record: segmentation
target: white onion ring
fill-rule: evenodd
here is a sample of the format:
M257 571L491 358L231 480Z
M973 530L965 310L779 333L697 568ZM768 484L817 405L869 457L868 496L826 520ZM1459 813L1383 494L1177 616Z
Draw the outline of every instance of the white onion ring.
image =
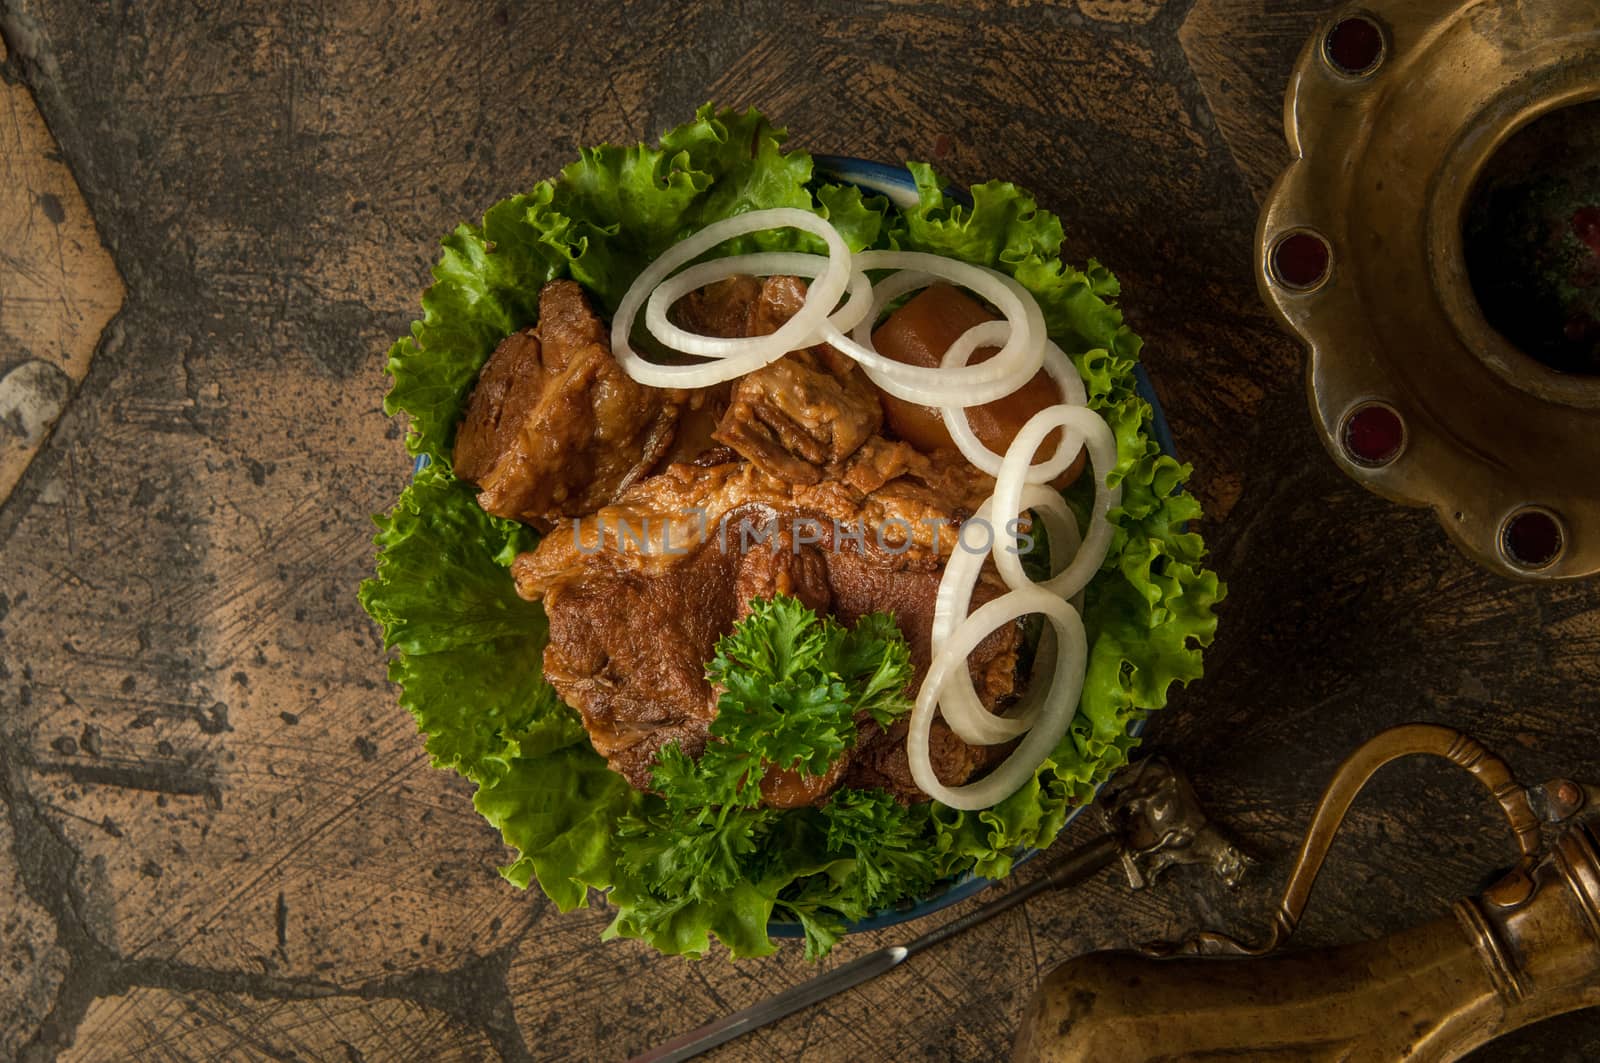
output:
M940 280L938 276L908 268L899 268L874 285L874 298L870 322L864 326L858 325L854 335L857 340L870 345L871 334L888 303L901 296L913 291L930 286Z
M1071 598L1084 588L1099 570L1108 553L1114 529L1108 518L1109 510L1121 504L1121 486L1111 487L1106 480L1117 461L1116 440L1109 425L1096 413L1087 408L1061 405L1047 408L1030 419L1017 434L1007 452L991 498L995 512L1013 512L1021 505L1027 470L1035 452L1049 432L1060 428L1079 433L1088 451L1095 484L1095 498L1083 544L1066 569L1038 586L1063 598ZM1016 552L1016 538L999 529L992 554L1002 578L1013 588L1029 583Z
M824 329L826 341L857 361L872 381L887 393L903 399L932 406L983 403L1007 396L1025 385L1043 364L1046 335L1042 312L1036 300L1015 279L993 270L922 252L865 251L854 257L857 270L902 269L874 288L874 311L856 325L852 337ZM942 278L983 295L996 307L1010 327L1000 351L986 362L951 369L909 365L884 356L872 347L871 336L878 312L889 299L917 287L924 287Z
M984 605L961 623L933 660L911 714L907 739L908 762L915 784L933 799L960 810L985 810L1014 793L1032 777L1062 739L1078 709L1087 661L1087 638L1081 618L1065 600L1035 587L1010 592ZM929 752L930 732L940 690L954 669L964 668L967 656L991 631L1031 613L1043 614L1055 630L1057 646L1055 674L1058 680L1045 700L1036 723L1002 764L977 782L957 787L946 786L935 775Z
M690 293L708 285L740 275L763 277L793 275L813 280L825 274L831 263L829 257L798 252L765 252L710 260L685 269L664 281L652 291L646 305L646 328L657 339L670 348L692 355L717 358L753 352L769 345L773 336L722 338L689 332L671 323L667 316L669 308ZM827 318L827 323L836 329L849 330L870 313L873 302L870 280L863 271L852 269L845 304Z
M820 216L794 207L754 211L720 221L677 243L643 270L626 292L612 321L612 353L631 378L647 386L693 388L704 387L743 375L811 342L846 290L852 270L851 252L838 231ZM664 365L648 362L632 348L630 334L635 318L650 292L676 269L730 238L774 228L796 228L822 238L829 248L829 268L809 287L804 307L779 330L736 355L727 356L717 362L692 365Z
M1032 726L1053 681L1055 668L1053 628L1047 628L1038 649L1024 696L1003 715L995 715L981 704L968 669L952 669L939 695L939 711L956 735L970 745L992 745L1011 740ZM937 591L930 641L935 653L939 653L970 608L971 597L987 553L976 553L959 544L948 560ZM1045 525L1052 573L1064 569L1080 544L1079 533L1070 509L1060 494L1039 484L1026 486L1021 507L1033 511ZM979 508L972 521L991 521L991 500ZM1023 589L1033 584L1025 582L1010 589Z
M1008 741L1027 730L1031 721L994 715L984 708L978 698L968 668L954 668L938 696L940 713L958 737L971 745L990 745ZM930 645L935 656L942 653L952 634L970 611L971 598L988 553L970 550L959 540L946 563L937 589L930 635ZM986 501L973 516L972 521L992 524L992 502Z
M972 429L965 407L952 405L939 408L943 421L958 449L970 464L991 476L999 476L1003 458L981 442ZM1056 382L1063 405L1084 406L1088 399L1082 378L1064 352L1054 342L1046 340L1043 369ZM1065 431L1051 459L1029 467L1026 478L1028 483L1047 483L1063 473L1082 449L1082 440ZM977 347L993 344L988 339L989 333L974 338L985 326L979 326L965 333L945 354L941 366L963 366Z

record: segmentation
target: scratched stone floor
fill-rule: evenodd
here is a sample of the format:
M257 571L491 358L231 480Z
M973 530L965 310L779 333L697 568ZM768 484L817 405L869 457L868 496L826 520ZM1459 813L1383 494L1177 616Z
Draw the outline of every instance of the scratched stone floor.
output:
M618 1059L811 974L794 951L754 963L662 960L634 943L599 944L603 909L563 915L497 877L506 852L472 810L468 785L432 769L384 677L382 646L353 594L372 563L368 515L389 505L407 476L399 428L381 415L383 350L408 322L443 231L560 166L584 143L652 137L707 99L766 108L806 148L885 158L932 158L958 179L1015 178L1064 215L1071 247L1113 266L1201 501L1214 563L1233 587L1208 671L1152 729L1152 744L1189 768L1203 799L1264 861L1239 894L1190 875L1132 895L1109 873L1069 895L1042 897L885 978L720 1051L716 1059L990 1059L1003 1056L1041 971L1092 948L1262 923L1322 782L1345 753L1384 725L1425 718L1473 730L1531 780L1563 773L1600 780L1600 597L1593 588L1508 585L1459 559L1428 515L1393 509L1342 479L1310 432L1297 347L1276 331L1255 296L1249 247L1258 200L1283 162L1280 92L1303 41L1332 8L1321 0L1079 0L1057 4L828 3L509 5L248 2L209 10L117 0L0 0L0 176L0 473L0 904L0 1057L30 1060ZM1359 940L1431 919L1506 863L1512 848L1469 782L1427 764L1388 773L1357 806L1310 908L1305 945ZM1574 1014L1485 1049L1484 1059L1600 1059L1600 1017ZM848 940L830 964L900 939L888 930Z

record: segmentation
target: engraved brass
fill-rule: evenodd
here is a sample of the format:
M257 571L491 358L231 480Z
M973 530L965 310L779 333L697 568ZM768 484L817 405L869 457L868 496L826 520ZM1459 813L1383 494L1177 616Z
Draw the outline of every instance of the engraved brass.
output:
M1329 452L1348 474L1385 498L1433 508L1449 536L1474 560L1513 578L1567 580L1600 573L1600 377L1562 374L1516 349L1486 322L1467 274L1461 223L1478 178L1496 151L1519 130L1550 111L1600 98L1600 14L1591 0L1370 0L1332 18L1304 50L1287 93L1284 121L1294 160L1268 196L1257 231L1258 286L1284 325L1309 345L1308 387L1312 413ZM1404 418L1405 449L1384 462L1364 462L1344 444L1350 413L1373 401L1390 405ZM1326 242L1331 257L1326 276L1314 284L1287 284L1274 258L1281 241L1293 233L1313 233ZM1563 542L1552 560L1520 561L1506 544L1510 517L1529 508L1554 517ZM1333 28L1355 17L1381 32L1382 49L1371 70L1352 75L1329 57Z
M1318 805L1272 926L1261 945L1204 933L1178 945L1151 946L1144 952L1099 952L1067 963L1046 977L1024 1021L1014 1057L1020 1063L1112 1063L1167 1059L1294 1060L1363 1063L1455 1060L1494 1038L1530 1023L1600 1002L1600 789L1558 779L1531 790L1518 785L1504 763L1472 739L1443 726L1409 725L1378 734L1340 766ZM1356 794L1382 765L1417 753L1443 757L1472 773L1497 799L1523 854L1513 869L1481 895L1459 901L1449 916L1376 941L1330 949L1278 952L1298 924L1331 842ZM1541 823L1564 827L1553 846L1540 856Z

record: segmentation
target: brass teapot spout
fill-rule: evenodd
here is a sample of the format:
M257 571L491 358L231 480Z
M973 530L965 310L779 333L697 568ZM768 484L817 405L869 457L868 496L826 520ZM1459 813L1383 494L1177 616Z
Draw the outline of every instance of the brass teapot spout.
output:
M1270 930L1261 942L1244 942L1219 934L1202 934L1177 945L1150 946L1143 952L1097 952L1062 965L1045 978L1023 1023L1013 1058L1021 1063L1107 1063L1197 1059L1336 1061L1447 1061L1524 1025L1600 1002L1600 790L1561 779L1530 789L1518 784L1504 763L1473 739L1445 727L1412 724L1379 734L1343 763L1323 794ZM1514 831L1522 857L1508 874L1479 896L1459 900L1447 917L1376 941L1330 949L1278 952L1297 926L1335 833L1358 792L1382 765L1417 753L1441 756L1471 772L1495 796ZM1541 822L1564 827L1549 851L1541 850Z

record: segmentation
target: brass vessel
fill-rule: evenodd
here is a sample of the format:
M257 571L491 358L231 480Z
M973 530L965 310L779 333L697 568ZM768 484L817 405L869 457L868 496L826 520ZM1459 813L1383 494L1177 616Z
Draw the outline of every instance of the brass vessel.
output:
M1489 161L1513 135L1549 112L1600 98L1600 6L1593 0L1370 0L1334 16L1304 49L1287 92L1284 123L1294 159L1263 207L1256 241L1258 285L1283 324L1311 347L1307 387L1314 418L1333 459L1366 487L1397 502L1433 507L1449 536L1473 559L1508 576L1529 579L1571 579L1600 572L1600 375L1558 372L1520 350L1488 324L1473 291L1463 247L1463 216Z
M1142 952L1096 953L1067 963L1046 977L1025 1019L1013 1058L1021 1063L1108 1063L1195 1059L1337 1061L1356 1063L1453 1060L1513 1029L1600 1001L1600 789L1559 779L1529 790L1517 784L1505 764L1475 741L1443 726L1409 725L1380 734L1342 764L1320 801L1273 924L1261 942L1243 942L1218 934L1202 934L1176 946L1151 946ZM1496 797L1516 837L1521 859L1500 881L1477 897L1460 900L1448 916L1380 940L1340 948L1278 953L1298 923L1334 835L1355 796L1379 767L1415 753L1441 756L1470 771ZM1561 828L1550 849L1541 851L1541 824Z

